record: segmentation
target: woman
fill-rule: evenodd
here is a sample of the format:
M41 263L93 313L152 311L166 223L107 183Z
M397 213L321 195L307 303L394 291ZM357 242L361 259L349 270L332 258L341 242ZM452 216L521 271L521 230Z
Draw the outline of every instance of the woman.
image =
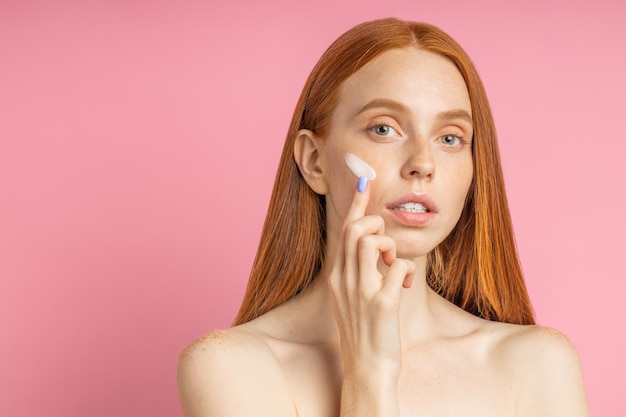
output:
M556 331L535 326L515 248L492 119L482 83L468 57L452 39L433 26L387 19L361 24L342 35L323 55L306 83L292 118L248 290L233 328L210 333L185 349L179 361L179 392L185 416L381 416L436 415L493 416L588 416L578 357L568 340ZM347 152L355 155L376 170L376 180L355 177L344 161Z

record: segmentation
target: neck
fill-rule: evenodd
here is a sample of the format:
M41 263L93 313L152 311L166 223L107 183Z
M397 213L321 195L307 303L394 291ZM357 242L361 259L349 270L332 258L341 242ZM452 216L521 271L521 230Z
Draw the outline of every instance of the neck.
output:
M426 256L414 259L416 270L411 287L402 289L400 308L400 321L403 344L407 346L435 336L436 329L441 327L436 325L437 316L435 313L437 304L443 302L442 298L430 289L426 281ZM330 270L329 262L325 266L314 280L310 287L298 296L299 302L304 303L302 311L306 313L307 317L302 319L311 321L312 327L305 326L309 329L316 329L315 334L310 336L316 339L334 340L338 341L338 332L335 319L333 314L330 290L328 284L328 277Z

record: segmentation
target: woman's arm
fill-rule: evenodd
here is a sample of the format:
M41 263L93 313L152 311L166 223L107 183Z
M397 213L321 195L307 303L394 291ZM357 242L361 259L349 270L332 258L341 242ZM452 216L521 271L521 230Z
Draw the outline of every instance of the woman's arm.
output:
M356 192L351 206L346 216L329 278L329 286L333 301L333 310L339 330L344 373L341 398L341 417L399 417L398 385L401 363L401 352L399 318L400 297L403 286L409 286L415 269L414 262L396 258L396 242L384 234L384 220L378 216L364 216L369 197L369 187L363 192ZM377 267L380 257L389 268L383 277Z

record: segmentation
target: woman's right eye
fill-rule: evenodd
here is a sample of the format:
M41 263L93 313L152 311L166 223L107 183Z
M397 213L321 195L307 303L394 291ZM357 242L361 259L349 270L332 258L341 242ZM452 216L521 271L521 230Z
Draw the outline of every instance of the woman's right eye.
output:
M399 136L398 132L392 127L388 125L384 124L380 124L370 128L369 130L374 133L380 136Z

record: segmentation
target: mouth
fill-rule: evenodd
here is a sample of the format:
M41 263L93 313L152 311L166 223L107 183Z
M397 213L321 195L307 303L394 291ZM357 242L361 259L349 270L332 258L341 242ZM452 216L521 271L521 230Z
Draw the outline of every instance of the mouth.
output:
M428 208L423 205L419 203L408 202L408 203L401 204L392 208L393 211L401 211L411 213L427 213L431 211Z
M410 192L390 203L387 207L390 210L411 213L437 213L438 209L433 200L424 193L414 192Z
M425 227L435 220L438 215L439 210L434 201L423 192L410 192L390 203L387 208L394 218L402 224L406 226L417 227Z

